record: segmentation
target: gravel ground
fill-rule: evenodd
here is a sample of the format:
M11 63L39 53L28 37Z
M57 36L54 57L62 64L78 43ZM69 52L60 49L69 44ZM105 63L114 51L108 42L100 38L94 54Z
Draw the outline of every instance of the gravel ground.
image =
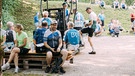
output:
M66 73L62 75L60 74L47 74L43 72L45 71L38 69L32 69L21 71L21 73L30 74L40 74L42 76L135 76L135 41L135 36L121 36L117 38L118 37L103 36L99 36L101 37L93 37L92 40L94 44L95 50L97 54L93 55L88 54L88 53L91 49L88 42L87 41L87 37L84 37L85 45L85 46L78 55L76 55L74 59L74 63L72 64L68 63L70 62L68 61L67 60L63 66L66 71ZM8 71L6 72L11 72L12 70L12 69ZM27 76L26 74L25 76Z

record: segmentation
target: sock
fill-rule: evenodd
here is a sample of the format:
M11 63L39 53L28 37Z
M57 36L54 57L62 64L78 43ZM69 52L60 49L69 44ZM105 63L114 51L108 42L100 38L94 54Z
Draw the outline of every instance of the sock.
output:
M11 64L7 62L6 65L10 66L9 65Z
M94 47L92 46L91 45L92 51L94 51Z
M15 68L20 68L17 66L15 66Z

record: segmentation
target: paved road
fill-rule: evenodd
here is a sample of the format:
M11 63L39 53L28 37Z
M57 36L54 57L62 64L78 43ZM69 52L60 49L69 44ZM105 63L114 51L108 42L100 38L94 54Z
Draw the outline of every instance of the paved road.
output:
M97 53L96 55L89 55L88 52L90 51L90 47L87 41L87 37L84 37L86 47L85 45L85 47L79 54L75 56L74 60L74 64L70 64L67 60L63 67L66 71L67 72L63 75L59 75L62 76L135 76L135 36L120 36L119 38L115 37L106 36L102 36L100 37L94 37L92 38L95 48L95 49ZM45 74L44 71L38 70L26 70L21 73L36 73L41 74L45 76L49 75L47 74ZM54 74L51 76L60 76L58 75Z

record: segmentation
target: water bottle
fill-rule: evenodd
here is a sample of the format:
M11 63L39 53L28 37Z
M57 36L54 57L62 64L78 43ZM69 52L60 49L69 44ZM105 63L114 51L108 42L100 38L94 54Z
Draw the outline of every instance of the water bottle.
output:
M33 42L32 41L30 46L33 53L34 49L35 51L35 47Z

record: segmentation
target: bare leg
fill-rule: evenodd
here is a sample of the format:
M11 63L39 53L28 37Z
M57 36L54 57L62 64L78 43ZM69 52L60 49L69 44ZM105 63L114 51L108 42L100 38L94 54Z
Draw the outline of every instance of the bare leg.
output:
M15 53L14 60L15 67L18 67L18 53Z
M61 67L63 65L67 57L68 53L66 49L62 49L61 51L62 57L63 63L62 61Z
M47 65L50 66L52 58L52 52L48 51L50 52L47 52L47 58L46 56Z
M15 56L15 53L19 53L20 51L20 49L18 48L14 48L11 52L8 62L9 63L12 61Z

